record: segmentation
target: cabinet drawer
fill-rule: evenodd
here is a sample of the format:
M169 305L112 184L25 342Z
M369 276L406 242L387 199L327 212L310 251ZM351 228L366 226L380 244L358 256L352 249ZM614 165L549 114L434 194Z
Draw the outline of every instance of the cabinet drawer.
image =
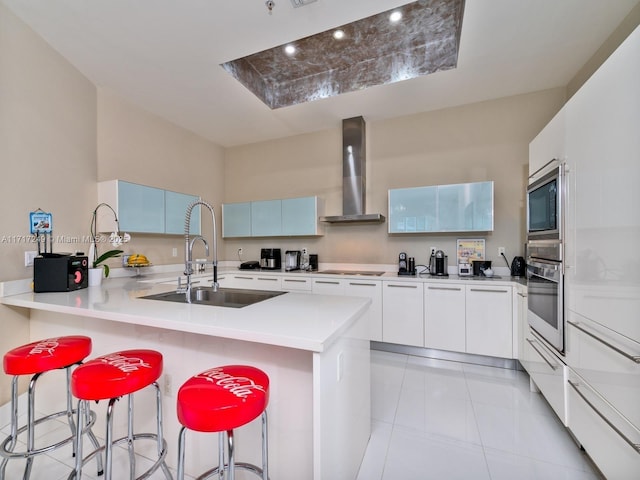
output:
M611 330L570 311L567 323L567 360L570 367L585 380L601 395L636 426L640 427L640 362L640 344L629 339Z
M567 425L567 417L565 395L567 367L553 351L533 332L529 330L525 338L524 353L524 360L523 365L529 374L532 380L540 390L547 401L563 424Z
M287 277L283 277L281 280L281 286L282 290L287 291L303 291L310 292L312 288L311 278Z
M569 428L584 448L587 453L607 478L619 480L636 480L640 471L640 431L632 426L619 415L612 406L605 401L582 379L569 369L568 398L569 420Z
M326 279L313 279L312 290L314 294L340 295L344 295L345 288L345 284L344 280L328 278Z

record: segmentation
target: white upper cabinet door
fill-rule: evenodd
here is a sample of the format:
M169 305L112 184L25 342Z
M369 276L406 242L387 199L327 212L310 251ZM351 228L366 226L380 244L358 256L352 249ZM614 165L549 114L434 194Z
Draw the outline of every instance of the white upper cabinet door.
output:
M568 269L567 282L570 309L636 341L640 341L640 323L637 318L640 307L640 288L638 282L638 246L640 242L640 90L640 27L638 27L592 76L567 104L567 154L574 167L572 173L575 177L574 246L575 265Z
M197 196L169 191L165 191L165 233L172 234L184 234L186 214L188 206L199 199ZM190 233L196 235L201 234L201 223L200 206L198 205L192 209L190 224Z
M529 146L529 170L530 182L535 180L543 174L547 172L549 167L563 161L566 154L565 139L565 110L563 107L552 119L545 127L531 142Z
M242 203L237 203L223 204L222 208L223 224L222 236L227 238L240 237L247 237L251 236L251 202L244 202Z
M282 200L268 200L262 201L251 202L251 236L277 236L282 235Z

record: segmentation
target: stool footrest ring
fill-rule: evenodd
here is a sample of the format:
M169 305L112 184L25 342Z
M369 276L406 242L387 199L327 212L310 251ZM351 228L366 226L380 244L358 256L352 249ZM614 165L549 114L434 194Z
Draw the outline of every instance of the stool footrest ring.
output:
M54 444L30 451L20 451L8 450L7 445L15 438L10 435L0 444L0 457L11 459L20 458L26 458L51 451L61 447L73 441L74 434ZM46 421L52 420L59 417L68 416L68 411L60 411L37 419L34 423L34 427ZM84 434L92 428L96 420L96 415L94 411L90 411L90 420L83 429L82 434ZM28 429L28 425L25 425L16 431L16 437L23 433ZM72 414L76 415L76 410L72 410Z
M235 470L245 470L255 474L260 478L262 478L263 470L255 465L243 462L235 462ZM218 474L220 466L214 468L209 470L195 479L197 480L204 480ZM229 465L225 464L223 468L227 472L229 469Z
M165 460L167 453L167 442L163 438L162 443L162 451L153 465L147 470L139 476L134 479L137 480L143 480L148 478L160 468L166 468L165 464ZM157 434L153 433L137 433L132 436L134 442L137 440L150 440L157 441ZM83 466L107 448L104 445L96 449L83 458L82 463ZM128 435L112 441L112 445L115 446L124 443L128 443L129 439ZM69 476L67 480L72 480L76 478L75 469ZM101 471L98 475L101 475Z

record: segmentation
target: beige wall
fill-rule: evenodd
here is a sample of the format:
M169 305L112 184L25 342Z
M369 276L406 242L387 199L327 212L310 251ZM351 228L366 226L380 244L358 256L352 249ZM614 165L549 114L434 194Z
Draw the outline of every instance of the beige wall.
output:
M524 234L524 196L528 167L528 144L564 103L564 89L560 88L383 121L367 123L367 212L388 214L387 189L491 180L495 181L495 230L486 236L488 258L506 266L497 256L497 246L506 246L508 258L523 254ZM325 214L340 214L342 181L340 124L333 130L228 149L225 160L226 202L317 195L325 199ZM426 234L392 235L387 234L388 224L378 225L327 225L321 238L225 240L225 258L233 259L239 247L243 248L243 259L257 259L261 246L288 249L308 247L310 252L319 254L320 262L395 263L399 252L405 251L419 263L427 262L429 246L441 247L454 260L457 235Z
M24 240L29 234L29 212L39 208L53 213L54 234L67 235L82 235L88 231L90 205L95 204L96 152L96 90L93 84L80 74L4 7L0 4L0 159L2 171L0 183L3 200L0 204L1 231L0 236L0 281L27 278L32 275L31 268L24 267L24 251L34 249L34 245ZM0 306L0 353L28 341L28 311ZM0 378L0 405L9 400L10 379L3 375ZM75 250L76 245L57 243L53 251Z
M98 93L98 181L118 179L200 196L213 205L216 212L216 219L220 219L224 188L224 174L223 149L209 141L156 116L137 108L113 93L100 89ZM184 257L183 237L179 235L168 236L164 235L132 234L132 241L124 246L125 253L143 252L156 265L182 262ZM210 242L212 237L211 215L203 215L203 234ZM178 248L178 257L172 257L172 247ZM118 266L119 258L110 263Z

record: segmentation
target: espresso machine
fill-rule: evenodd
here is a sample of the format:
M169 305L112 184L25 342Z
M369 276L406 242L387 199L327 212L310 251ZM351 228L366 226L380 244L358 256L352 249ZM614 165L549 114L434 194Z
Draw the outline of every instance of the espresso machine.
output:
M442 276L440 277L448 276L448 258L442 250L437 250L430 258L429 269L429 273L433 276Z
M271 248L262 248L261 251L260 265L261 269L270 270L281 270L281 249Z

